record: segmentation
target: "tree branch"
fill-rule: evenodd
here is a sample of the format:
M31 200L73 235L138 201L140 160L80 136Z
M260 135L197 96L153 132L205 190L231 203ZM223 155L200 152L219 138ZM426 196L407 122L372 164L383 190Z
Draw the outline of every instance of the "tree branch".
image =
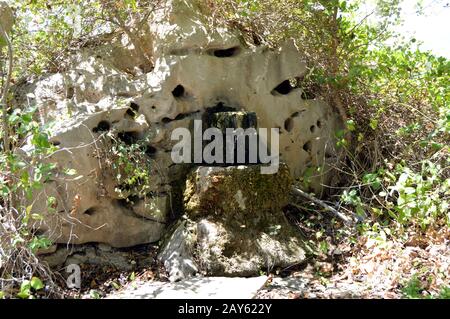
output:
M7 97L10 85L12 75L13 63L13 51L12 44L10 40L8 35L0 22L0 33L1 37L5 39L8 49L8 68L6 80L3 87L1 101L0 103L2 107L3 115L2 123L3 125L3 141L4 151L6 152L10 149L9 142L9 133L8 116Z
M330 212L343 221L348 224L352 223L352 219L350 217L346 216L334 208L330 206L324 202L309 194L293 186L292 185L291 192L292 194L298 196L302 197L308 200L313 202L318 205L324 208L325 210Z

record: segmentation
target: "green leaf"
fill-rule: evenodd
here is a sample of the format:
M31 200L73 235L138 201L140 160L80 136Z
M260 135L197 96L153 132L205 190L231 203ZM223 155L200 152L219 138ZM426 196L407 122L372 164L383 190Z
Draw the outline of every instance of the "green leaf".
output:
M50 148L51 144L49 143L47 134L43 133L40 132L40 133L34 135L32 139L32 144L40 148Z
M376 119L371 119L370 122L370 124L369 124L372 129L375 130L376 130L376 129L378 126L378 120Z
M370 173L363 176L363 182L370 185L371 186L376 190L380 189L381 187L381 181L377 174L373 173Z
M31 241L29 243L29 248L34 252L35 252L40 249L45 249L49 248L52 244L52 241L45 237L41 236L37 237L33 237Z
M355 131L356 129L356 125L354 121L355 120L348 120L347 123L347 129L350 131Z
M21 284L20 290L17 296L22 299L26 299L30 297L31 293L30 294L31 285L29 280L24 280Z
M49 211L50 212L54 212L56 207L57 207L57 199L55 197L51 196L50 195L47 199L47 207Z
M22 299L27 299L31 296L30 295L29 291L22 291L18 293L17 296L18 297Z
M33 213L32 215L31 213L31 218L38 221L42 221L44 218L41 214Z
M89 292L91 298L94 299L100 299L100 295L98 291L94 290L90 290L90 294Z
M120 285L114 281L110 283L112 284L110 285L112 285L114 289L119 290L120 289Z
M41 280L37 277L32 277L30 284L30 285L35 291L40 290L44 288L44 285Z
M450 286L446 287L442 287L438 297L440 299L450 299Z
M443 144L439 143L432 143L431 146L434 150L441 150L444 146Z
M356 209L356 214L361 217L366 217L365 211L364 210L361 206L357 206Z

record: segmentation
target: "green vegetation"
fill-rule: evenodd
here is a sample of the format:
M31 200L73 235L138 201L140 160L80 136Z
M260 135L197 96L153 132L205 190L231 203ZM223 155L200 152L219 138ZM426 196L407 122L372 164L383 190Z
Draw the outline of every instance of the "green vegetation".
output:
M402 288L402 292L405 297L409 299L450 299L450 287L443 286L442 288L437 296L427 295L422 294L425 290L420 280L415 276L411 280L407 282L405 286Z
M145 154L147 145L146 147L145 139L137 141L134 143L128 144L116 137L114 132L109 131L107 135L105 142L109 144L108 148L108 153L103 155L106 160L106 165L111 168L111 174L115 179L117 186L115 191L120 198L127 199L131 196L137 196L141 198L145 197L150 191L150 187L152 160Z
M16 281L21 283L20 292L17 296L21 298L26 298L32 295L30 289L38 290L42 289L40 279L44 279L50 284L54 283L52 277L46 266L39 263L35 255L36 250L49 248L52 244L49 239L36 233L34 225L44 220L42 214L32 212L33 205L27 205L33 196L40 192L44 183L50 180L57 163L52 163L47 160L56 149L48 140L48 126L41 127L33 117L36 108L32 107L31 109L14 109L7 118L8 127L14 128L15 134L9 136L7 148L4 144L0 156L0 197L1 219L0 264L1 278L6 280L0 284L1 290L8 287L8 283ZM32 147L27 154L12 152L23 143L23 138L28 138L31 142ZM49 196L46 201L50 212L55 201L54 197Z

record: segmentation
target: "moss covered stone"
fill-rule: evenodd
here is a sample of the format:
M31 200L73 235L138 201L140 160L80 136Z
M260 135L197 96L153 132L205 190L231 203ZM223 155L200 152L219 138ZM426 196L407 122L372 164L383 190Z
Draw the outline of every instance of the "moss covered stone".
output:
M278 211L287 204L291 182L289 171L286 165L281 164L277 174L261 174L260 165L248 166L210 167L199 167L193 173L189 175L186 184L186 189L184 193L185 210L191 217L215 215L225 220L233 217L240 218L242 222L260 222L265 223L272 220L272 212Z
M282 207L287 204L291 181L287 165L281 165L278 173L271 175L260 174L260 166L217 167L199 167L188 176L184 197L185 211L184 222L179 224L178 232L190 233L189 238L185 237L181 243L167 243L162 251L165 256L183 255L183 260L173 260L172 265L186 264L186 254L197 266L198 270L208 275L249 276L259 274L259 271L274 267L285 267L302 262L305 257L301 239L298 232L289 224L282 211ZM190 253L169 251L169 247L183 247ZM165 263L170 272L180 274L169 263Z

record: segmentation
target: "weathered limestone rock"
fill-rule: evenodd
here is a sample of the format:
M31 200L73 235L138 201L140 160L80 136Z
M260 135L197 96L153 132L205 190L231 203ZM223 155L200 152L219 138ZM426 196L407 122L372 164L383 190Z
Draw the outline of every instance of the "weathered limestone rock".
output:
M7 4L6 2L2 1L0 1L0 26L4 32L5 32L8 36L11 31L14 23L14 15L11 9ZM0 47L1 47L6 44L6 42L3 38L1 32L0 35Z
M194 261L193 258L192 246L195 241L196 232L195 225L188 221L182 220L175 225L177 226L173 228L173 231L167 239L163 247L158 256L159 260L162 261L171 281L177 281L190 276L198 272L198 267Z
M260 174L260 165L246 166L212 167L199 167L187 179L185 194L185 209L187 214L192 217L201 216L220 215L224 222L235 223L239 227L252 227L258 225L250 223L276 224L279 220L278 216L274 217L273 212L279 210L287 204L291 179L287 166L282 164L276 174ZM257 215L257 219L252 218Z
M159 256L169 273L171 280L177 280L193 274L198 270L207 275L249 276L258 274L260 270L275 267L286 267L303 261L305 257L301 239L298 234L287 221L281 209L287 202L291 180L287 165L282 165L278 173L271 175L260 175L260 165L253 166L221 167L199 167L188 178L185 194L185 215L165 244Z
M146 198L141 200L134 204L132 208L134 212L138 215L146 218L152 220L157 221L163 223L166 221L166 212L169 211L169 199L167 195L166 196L162 196L151 198Z
M193 119L201 119L208 109L222 105L233 111L255 114L259 128L281 128L280 143L281 160L287 164L292 178L301 178L306 170L321 167L320 174L311 178L311 188L319 191L332 175L329 164L334 164L337 155L333 140L336 131L342 127L342 122L331 106L307 93L298 85L294 87L289 83L301 80L307 71L304 60L295 43L288 43L275 51L263 46L251 46L242 42L238 30L213 28L206 9L199 6L197 1L173 0L154 12L145 28L131 40L124 35L114 39L105 39L104 44L84 49L68 59L67 68L59 73L49 75L22 87L20 103L39 106L39 121L43 124L55 123L51 128L51 141L59 150L47 160L58 163L54 177L35 193L33 212L44 213L46 219L34 226L57 243L72 243L103 242L118 248L157 241L163 236L170 217L181 213L170 211L180 205L180 185L184 185L185 167L173 164L169 153L175 142L170 139L172 130L178 127L190 127ZM130 186L118 181L129 178L123 167L116 168L117 155L113 151L117 141L128 150L145 149L139 160L130 155L129 162L147 171ZM244 206L246 213L262 206L249 195L252 190L249 184L230 195L238 201L232 202L223 192L223 201ZM209 202L210 214L226 208L225 203ZM228 226L217 223L212 226L201 226L219 234ZM255 238L262 245L278 245L258 233ZM262 257L256 257L248 269L263 264ZM194 191L188 205L194 213L196 195ZM49 197L57 198L50 212L46 204ZM219 262L225 274L234 272L232 265L227 268ZM22 150L26 154L33 148L29 142ZM160 198L169 196L169 202L163 205ZM75 175L66 174L66 169L75 170ZM137 38L140 45L140 52L134 45ZM202 208L196 214L208 215ZM268 223L270 214L262 213ZM148 181L144 184L142 176L149 176ZM198 205L206 205L202 198ZM281 258L270 256L276 261Z

